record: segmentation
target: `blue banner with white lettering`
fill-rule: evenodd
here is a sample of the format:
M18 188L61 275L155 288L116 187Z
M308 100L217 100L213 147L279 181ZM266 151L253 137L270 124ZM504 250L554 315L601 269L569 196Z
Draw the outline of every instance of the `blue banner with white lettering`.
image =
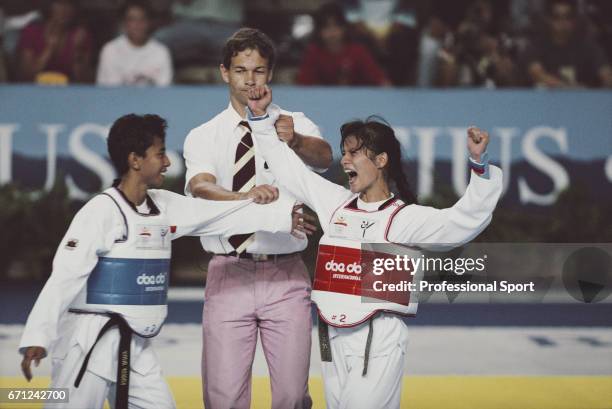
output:
M412 186L421 198L433 195L440 186L451 186L454 193L460 196L467 185L466 158L466 128L472 124L486 129L491 133L490 158L505 171L503 204L545 206L554 204L559 194L575 184L587 185L599 199L611 199L612 192L612 91L543 91L435 90L348 88L311 88L279 86L273 88L275 102L286 110L303 112L315 122L334 149L334 158L339 159L339 128L343 122L376 114L382 117L393 126L402 144ZM58 177L64 178L72 198L85 199L97 190L110 185L115 173L107 158L105 140L110 124L118 117L127 113L157 113L169 121L167 145L173 163L168 175L180 177L184 174L181 152L184 139L189 130L212 118L228 106L228 92L225 86L209 86L158 88L105 88L87 87L49 88L33 86L1 86L0 91L0 184L15 182L29 189L49 189Z

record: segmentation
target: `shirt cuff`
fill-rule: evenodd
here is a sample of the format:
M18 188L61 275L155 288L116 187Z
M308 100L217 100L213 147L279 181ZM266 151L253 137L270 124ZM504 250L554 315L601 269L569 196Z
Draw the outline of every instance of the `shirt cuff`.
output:
M263 115L259 116L255 116L248 106L247 108L248 120L251 121L260 121L269 118L269 113L267 112Z
M479 176L486 179L490 179L489 166L489 157L487 152L484 152L481 156L480 162L476 161L470 157L468 163L471 170Z
M247 107L247 115L253 136L257 142L258 146L263 147L265 152L266 148L270 149L284 143L278 138L275 128L275 123L279 116L280 112L280 108L274 104L270 104L265 115L258 117L260 119L254 119L257 117L252 117L252 113Z
M247 105L247 119L254 123L258 123L267 122L266 119L271 119L274 124L278 118L280 114L280 107L273 103L268 106L265 114L260 116L255 116Z
M42 334L35 334L33 335L24 333L21 340L18 348L18 352L23 355L24 355L28 347L38 346L44 348L46 353L45 353L44 357L48 356L50 352L51 348L51 342Z

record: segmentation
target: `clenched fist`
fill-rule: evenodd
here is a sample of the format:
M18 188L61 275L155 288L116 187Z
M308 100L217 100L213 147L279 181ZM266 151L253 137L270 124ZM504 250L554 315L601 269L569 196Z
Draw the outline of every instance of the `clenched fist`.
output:
M489 142L489 136L488 132L473 126L468 128L468 148L470 156L474 161L481 162L481 156L486 150L487 146Z
M292 116L286 115L281 114L275 124L276 131L279 138L280 139L287 143L290 148L293 148L298 141L298 136L295 132L294 127L294 122Z
M256 116L261 116L265 115L267 108L272 101L272 90L266 85L261 86L256 86L248 90L248 106L252 113Z

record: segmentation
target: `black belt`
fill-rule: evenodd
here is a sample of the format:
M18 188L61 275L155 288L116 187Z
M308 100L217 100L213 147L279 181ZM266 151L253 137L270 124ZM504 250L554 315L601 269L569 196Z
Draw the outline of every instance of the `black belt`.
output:
M238 253L234 251L226 254L217 254L215 255L225 256L236 257L240 259L246 259L256 261L275 261L279 258L294 255L298 253L276 254L266 254L250 253L246 252Z
M107 331L114 327L118 327L120 334L120 338L118 352L115 409L127 409L128 405L130 366L130 350L132 334L132 330L121 315L114 313L103 313L111 318L101 329L94 343L88 352L81 367L74 383L74 387L78 388L87 368L88 362L96 344ZM84 314L99 314L97 313L74 310L70 310L70 312Z

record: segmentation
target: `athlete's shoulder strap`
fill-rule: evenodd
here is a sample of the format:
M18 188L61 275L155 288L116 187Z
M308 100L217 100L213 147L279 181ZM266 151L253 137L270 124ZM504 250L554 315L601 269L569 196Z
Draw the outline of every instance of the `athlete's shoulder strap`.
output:
M350 198L344 201L334 209L334 210L331 214L328 223L331 223L333 219L335 214L342 208L346 207L347 206L357 198L359 196L351 196Z
M388 235L393 221L396 215L403 209L408 206L407 204L400 200L398 200L394 203L396 203L397 207L391 214L388 220L384 236L384 240L391 243L392 242L388 239ZM403 245L399 243L393 243L396 244Z
M119 204L113 196L107 192L103 192L98 195L99 196L105 196L111 199L116 206L120 213L123 219L125 227L125 232L122 238L120 239L115 240L115 243L119 243L126 242L128 238L129 234L129 226L125 214L121 208Z

